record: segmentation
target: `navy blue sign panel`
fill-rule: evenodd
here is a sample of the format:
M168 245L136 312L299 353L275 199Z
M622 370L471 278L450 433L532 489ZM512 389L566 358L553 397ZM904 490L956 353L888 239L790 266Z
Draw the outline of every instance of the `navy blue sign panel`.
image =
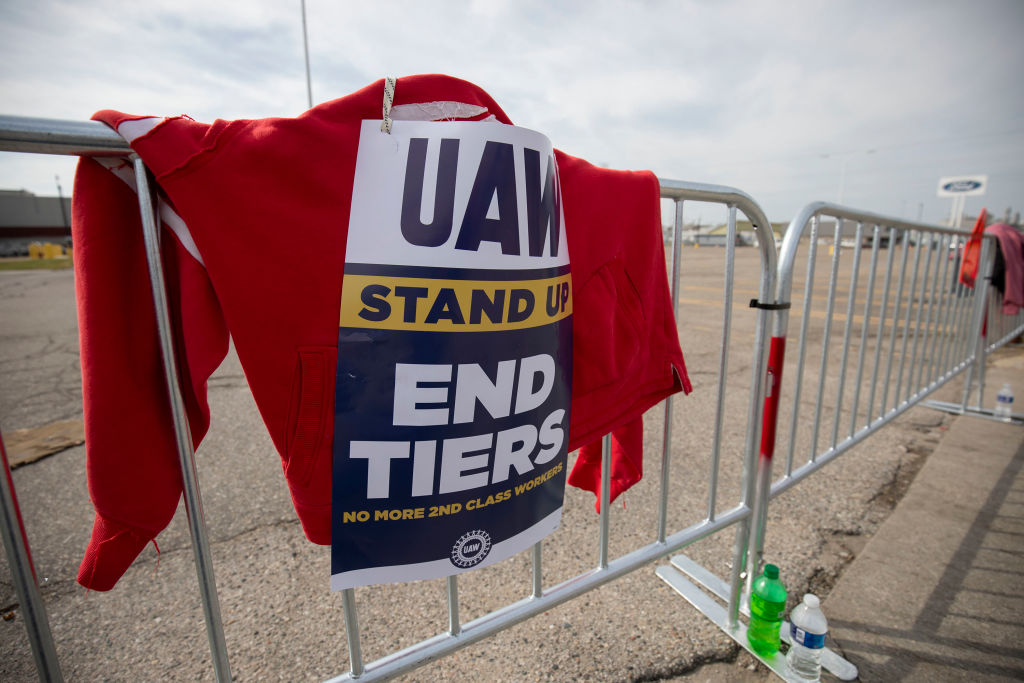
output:
M373 194L354 199L339 324L332 509L332 589L448 576L505 559L537 543L559 525L566 477L572 357L571 283L555 163L549 141L534 132L498 124L396 122L389 137L367 121L361 136L355 186Z

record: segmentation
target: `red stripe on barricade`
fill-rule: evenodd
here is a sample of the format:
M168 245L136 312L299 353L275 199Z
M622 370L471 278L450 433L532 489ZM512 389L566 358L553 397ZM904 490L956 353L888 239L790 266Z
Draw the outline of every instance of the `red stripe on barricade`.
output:
M764 405L762 424L762 434L760 454L762 458L772 459L774 453L778 407L781 390L782 372L785 351L786 337L771 337L766 383L767 387Z

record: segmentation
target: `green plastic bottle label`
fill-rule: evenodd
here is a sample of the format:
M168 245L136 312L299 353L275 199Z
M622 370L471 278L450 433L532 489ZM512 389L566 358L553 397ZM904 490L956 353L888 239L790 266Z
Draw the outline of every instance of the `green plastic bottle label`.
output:
M752 615L768 621L772 621L781 620L783 614L785 609L785 602L779 602L767 601L755 593L750 598L750 606Z

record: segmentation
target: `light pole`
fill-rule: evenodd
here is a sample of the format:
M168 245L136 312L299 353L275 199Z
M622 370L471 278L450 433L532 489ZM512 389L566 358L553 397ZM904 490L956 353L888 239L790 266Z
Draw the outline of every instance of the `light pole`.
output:
M302 24L304 48L307 91L308 108L312 108L313 104L311 84L310 66L306 14L306 5L305 0L301 0L301 10Z

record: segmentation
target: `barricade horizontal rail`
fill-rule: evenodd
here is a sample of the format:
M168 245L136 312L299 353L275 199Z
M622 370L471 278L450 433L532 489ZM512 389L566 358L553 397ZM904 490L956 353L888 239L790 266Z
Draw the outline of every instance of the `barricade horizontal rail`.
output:
M0 151L77 156L89 156L126 155L132 151L124 139L109 127L98 121L84 121L0 115Z
M754 199L734 188L662 179L661 196L674 202L675 212L671 285L673 303L678 307L684 201L723 205L728 211L720 346L721 359L716 370L718 377L713 443L707 458L708 477L706 514L686 521L678 531L670 532L668 492L673 418L673 399L665 400L658 520L649 543L610 560L609 540L610 440L605 436L597 567L548 588L544 588L541 543L532 550L533 575L525 598L463 624L459 615L458 578L448 579L448 631L364 666L353 591L343 591L351 671L332 680L370 680L393 676L443 656L619 578L655 560L733 525L737 525L732 586L738 586L747 551L754 480L752 474L760 441L767 351L765 340L775 285L777 252L770 224ZM759 247L754 338L741 341L740 348L753 350L742 454L742 483L737 503L723 508L719 501L718 479L722 456L723 430L726 423L726 363L732 344L731 334L737 233L736 212L741 211L752 223ZM0 117L0 151L91 156L132 155L122 139L100 123L8 117ZM230 680L230 673L194 459L184 414L174 411L196 567L216 677L220 680ZM134 158L155 303L158 313L167 307L155 244L156 226L146 171L138 159ZM166 317L157 316L168 378L177 376ZM739 589L730 596L730 617L734 622L739 611ZM172 407L180 403L176 380L169 383ZM54 658L51 663L59 678L59 666ZM30 630L46 623L31 623Z

